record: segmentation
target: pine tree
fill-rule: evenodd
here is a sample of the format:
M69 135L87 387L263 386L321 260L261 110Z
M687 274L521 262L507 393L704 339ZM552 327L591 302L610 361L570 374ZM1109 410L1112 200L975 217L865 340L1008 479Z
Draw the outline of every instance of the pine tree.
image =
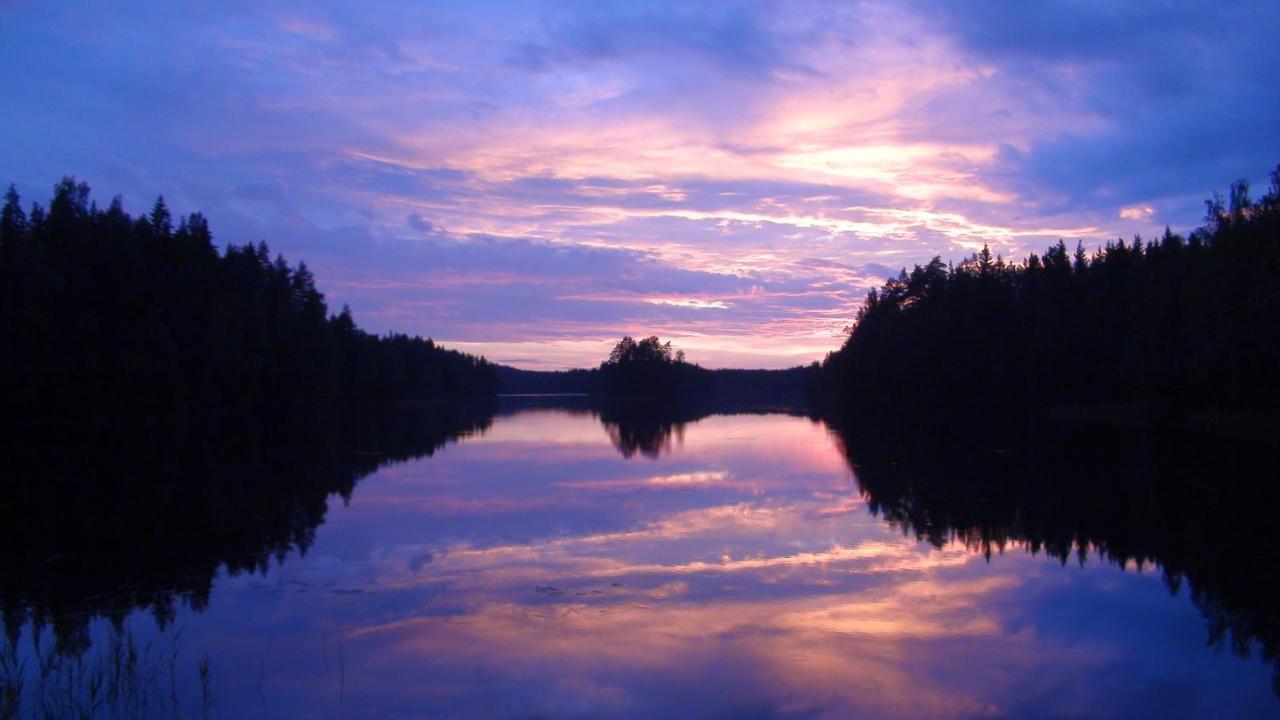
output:
M153 231L158 237L167 239L171 236L173 231L171 215L164 200L163 196L157 196L149 217L151 227Z
M27 218L21 207L20 200L15 188L11 183L6 193L4 206L0 211L0 273L5 274L16 271L15 264L26 243L27 227Z

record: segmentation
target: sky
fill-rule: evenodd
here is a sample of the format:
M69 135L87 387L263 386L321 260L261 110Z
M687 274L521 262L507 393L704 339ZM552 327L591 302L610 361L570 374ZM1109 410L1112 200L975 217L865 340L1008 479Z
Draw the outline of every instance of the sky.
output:
M362 328L417 334L521 368L552 369L597 365L620 336L660 334L707 367L783 367L815 361L836 348L867 290L912 263L963 258L984 244L1011 259L1063 239L1071 246L1197 227L1206 197L1241 178L1262 189L1280 159L1280 5L1262 2L849 2L707 3L392 2L44 3L0 1L0 182L14 184L25 200L45 202L64 174L87 181L101 204L118 193L132 212L144 212L160 194L176 213L204 212L220 245L264 241L293 261L306 260L334 310L348 303Z

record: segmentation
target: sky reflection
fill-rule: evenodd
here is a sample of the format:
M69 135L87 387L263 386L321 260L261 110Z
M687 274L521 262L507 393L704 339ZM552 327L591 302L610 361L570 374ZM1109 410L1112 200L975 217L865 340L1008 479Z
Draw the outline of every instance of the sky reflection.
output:
M445 447L429 459L390 466L361 482L347 507L336 497L312 548L259 576L220 577L206 612L181 614L184 644L209 653L221 710L229 716L750 718L943 717L1261 717L1278 712L1265 665L1206 648L1202 620L1185 595L1171 598L1156 572L1137 573L1094 562L1078 568L1014 549L989 559L954 542L938 549L909 537L867 512L848 467L824 425L788 415L710 416L687 426L668 454L623 459L593 415L539 410L498 417L488 432Z

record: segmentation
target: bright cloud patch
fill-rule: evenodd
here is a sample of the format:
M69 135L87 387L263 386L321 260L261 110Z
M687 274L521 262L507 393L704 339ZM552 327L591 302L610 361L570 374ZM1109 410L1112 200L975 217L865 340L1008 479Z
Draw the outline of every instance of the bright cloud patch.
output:
M709 301L690 298L650 298L645 301L652 304L698 309L728 309L729 305L725 302L720 300L715 300Z
M1146 221L1151 219L1155 213L1155 208L1147 205L1134 206L1122 208L1119 214L1121 218L1129 220L1140 221Z

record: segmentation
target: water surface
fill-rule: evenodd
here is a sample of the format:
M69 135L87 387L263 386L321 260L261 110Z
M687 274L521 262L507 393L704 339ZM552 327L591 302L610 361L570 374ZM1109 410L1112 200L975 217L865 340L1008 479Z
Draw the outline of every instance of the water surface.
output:
M818 420L788 414L719 414L684 421L623 419L581 408L511 408L428 456L386 464L339 495L258 563L220 564L203 592L179 591L168 617L134 597L115 612L120 634L175 651L171 683L185 714L231 717L647 718L1052 717L1266 717L1280 714L1269 665L1258 658L1257 638L1213 627L1257 608L1205 609L1231 593L1196 598L1159 564L1159 554L1115 528L1119 515L1101 522L1072 503L1055 500L1071 529L1065 540L1040 512L987 489L960 508L920 479L961 465L940 449L926 470L855 450L851 437ZM89 612L78 652L92 659L114 633L100 605ZM33 627L14 612L19 655L33 662ZM1005 463L966 464L988 481ZM54 629L40 633L49 653Z

